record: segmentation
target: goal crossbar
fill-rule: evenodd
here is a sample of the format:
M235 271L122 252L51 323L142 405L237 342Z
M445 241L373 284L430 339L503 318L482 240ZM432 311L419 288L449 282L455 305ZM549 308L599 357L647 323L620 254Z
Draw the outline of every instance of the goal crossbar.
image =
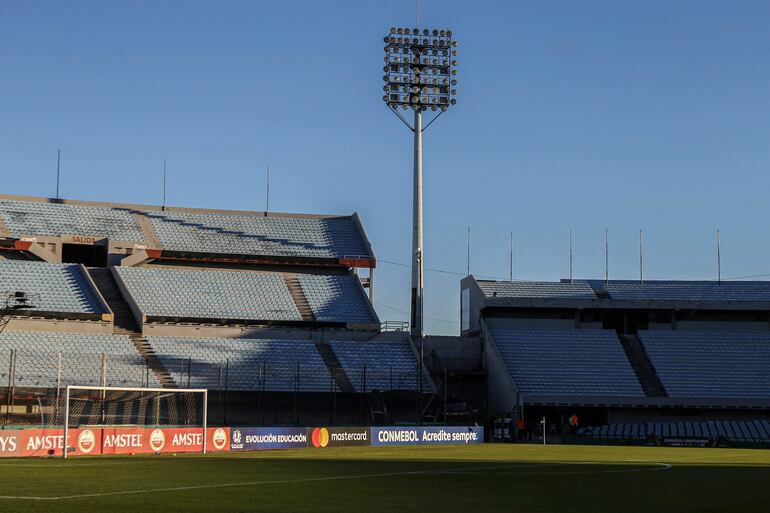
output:
M197 393L203 395L202 442L202 453L206 455L207 449L207 407L208 389L196 388L156 388L134 387L123 387L67 385L65 395L64 441L63 446L63 458L67 459L69 446L68 442L71 392L76 391L117 392L166 393Z

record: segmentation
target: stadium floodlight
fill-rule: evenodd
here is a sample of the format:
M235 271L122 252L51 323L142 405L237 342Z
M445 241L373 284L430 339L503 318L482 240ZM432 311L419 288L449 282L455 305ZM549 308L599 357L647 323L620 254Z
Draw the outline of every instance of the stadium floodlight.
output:
M422 171L422 133L442 114L451 106L456 104L457 89L456 85L458 45L451 30L441 29L394 28L383 38L385 55L383 98L384 102L414 134L414 163L411 318L410 329L412 337L422 339L424 334L422 305L423 287L422 269L424 259L423 240ZM422 113L428 110L436 113L432 120L423 128L422 124ZM414 111L414 121L411 126L398 109Z

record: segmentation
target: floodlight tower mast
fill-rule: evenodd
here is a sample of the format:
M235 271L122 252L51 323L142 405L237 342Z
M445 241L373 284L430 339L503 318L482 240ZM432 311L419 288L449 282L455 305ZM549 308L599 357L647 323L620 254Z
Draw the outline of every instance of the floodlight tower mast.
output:
M424 259L423 226L422 133L451 105L456 104L457 41L452 40L452 30L433 30L413 28L397 28L393 27L385 38L384 94L383 99L386 104L414 134L412 255L411 314L410 330L412 337L419 340L421 348L424 336L423 315L423 267ZM422 127L422 113L429 109L437 113L426 126ZM411 110L415 113L412 126L397 109Z

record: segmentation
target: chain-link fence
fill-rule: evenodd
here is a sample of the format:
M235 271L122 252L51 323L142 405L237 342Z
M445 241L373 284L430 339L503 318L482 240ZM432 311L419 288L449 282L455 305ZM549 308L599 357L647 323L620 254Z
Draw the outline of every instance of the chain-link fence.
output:
M144 358L139 355L99 353L45 352L22 349L0 350L0 426L25 425L59 425L63 423L61 401L67 385L145 388L204 388L209 390L209 408L213 421L223 423L278 423L283 424L337 421L351 423L417 421L419 417L420 372L416 364L413 368L388 366L342 368L312 365L284 358L278 363L265 360L225 359L214 361L191 358ZM424 374L422 392L430 394L435 391L428 377ZM112 415L132 416L126 408Z

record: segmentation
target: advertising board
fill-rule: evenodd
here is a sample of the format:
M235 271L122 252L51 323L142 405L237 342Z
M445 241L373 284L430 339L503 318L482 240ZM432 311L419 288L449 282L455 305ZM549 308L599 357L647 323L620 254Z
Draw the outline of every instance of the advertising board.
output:
M308 441L307 428L250 428L231 428L231 443L230 447L232 451L247 451L275 449L303 448L308 446Z
M366 427L316 427L307 429L309 446L317 448L352 446L366 446L371 445L371 435L370 428Z
M473 426L453 426L405 427L390 426L386 427L371 427L371 443L376 446L397 445L434 445L473 444L482 443L484 438L483 427Z
M115 428L86 427L75 429L70 429L68 433L68 454L73 456L82 455L115 454L135 454L181 452L201 452L203 445L203 434L201 428ZM0 457L47 456L62 456L64 448L64 430L60 428L44 429L5 430L0 432ZM216 452L230 450L230 428L207 428L207 451Z

